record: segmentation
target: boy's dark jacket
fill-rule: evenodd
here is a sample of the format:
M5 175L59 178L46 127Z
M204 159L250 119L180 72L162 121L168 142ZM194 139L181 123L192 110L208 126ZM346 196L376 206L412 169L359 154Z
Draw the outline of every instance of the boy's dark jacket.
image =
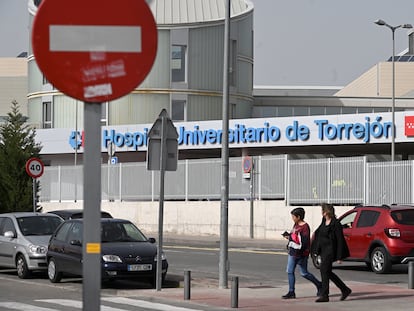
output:
M346 258L350 256L349 249L345 240L341 223L334 217L329 225L330 227L330 236L332 244L333 253L333 257L334 261L341 260ZM325 219L323 219L321 224L316 230L314 235L314 239L312 243L311 250L312 254L320 254L321 252L322 245L319 245L319 232L321 225L325 226Z

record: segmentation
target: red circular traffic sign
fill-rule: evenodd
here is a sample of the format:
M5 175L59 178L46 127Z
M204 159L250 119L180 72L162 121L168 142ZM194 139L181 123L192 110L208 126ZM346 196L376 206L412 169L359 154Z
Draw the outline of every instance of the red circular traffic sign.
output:
M157 27L152 13L145 0L121 0L115 1L87 0L58 1L52 0L43 0L39 7L34 20L32 32L32 42L33 50L37 64L50 83L67 95L86 102L103 102L113 100L128 94L143 81L151 69L156 56L157 46Z
M43 175L44 170L44 166L43 162L40 159L36 158L31 158L26 162L26 166L25 166L27 174L33 178L37 178Z
M243 159L243 172L246 173L250 173L252 168L252 158L249 156L245 156Z

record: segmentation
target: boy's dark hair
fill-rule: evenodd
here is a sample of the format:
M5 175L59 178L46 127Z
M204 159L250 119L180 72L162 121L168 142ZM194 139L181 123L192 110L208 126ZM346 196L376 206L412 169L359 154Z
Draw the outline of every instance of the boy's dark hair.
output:
M291 214L295 216L301 218L299 219L304 220L305 214L305 210L301 207L297 207L299 208L294 208L291 212Z

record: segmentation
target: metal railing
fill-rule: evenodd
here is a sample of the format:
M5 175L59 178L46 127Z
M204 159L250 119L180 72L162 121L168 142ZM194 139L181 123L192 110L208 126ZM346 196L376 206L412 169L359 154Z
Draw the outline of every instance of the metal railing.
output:
M414 190L414 161L407 161L389 162L367 162L366 157L328 158L323 159L289 160L285 154L278 156L261 156L253 157L253 166L251 174L246 174L242 168L243 158L231 158L229 162L229 200L249 200L251 196L258 200L285 200L287 205L315 205L325 202L341 205L407 203L413 202ZM198 160L180 160L176 172L167 172L165 176L165 200L220 200L221 159L200 159ZM159 187L159 172L146 170L146 163L137 163L103 164L101 181L102 189L102 200L139 201L158 201ZM40 201L75 201L83 199L83 166L58 166L46 167L40 180Z

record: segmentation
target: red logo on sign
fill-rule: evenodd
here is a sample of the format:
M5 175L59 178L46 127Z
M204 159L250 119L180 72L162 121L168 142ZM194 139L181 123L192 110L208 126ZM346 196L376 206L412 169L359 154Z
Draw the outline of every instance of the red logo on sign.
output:
M405 136L414 136L414 116L405 116Z

